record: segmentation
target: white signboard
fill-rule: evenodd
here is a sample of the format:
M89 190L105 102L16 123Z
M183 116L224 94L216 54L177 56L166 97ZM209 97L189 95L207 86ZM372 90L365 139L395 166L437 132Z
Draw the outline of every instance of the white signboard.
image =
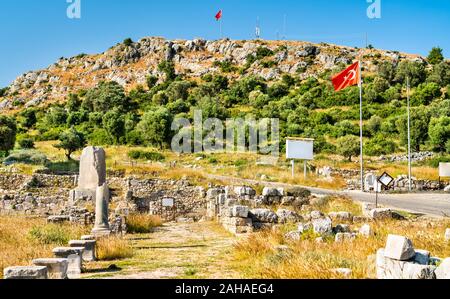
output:
M287 139L286 143L286 158L288 159L311 160L315 159L314 158L314 154L313 150L314 146L314 140L312 139Z
M174 199L172 198L163 198L162 201L162 206L165 207L173 207L174 205Z
M439 176L442 177L450 177L450 163L440 163L439 166Z
M394 178L387 173L385 172L378 180L380 183L387 187L394 181Z

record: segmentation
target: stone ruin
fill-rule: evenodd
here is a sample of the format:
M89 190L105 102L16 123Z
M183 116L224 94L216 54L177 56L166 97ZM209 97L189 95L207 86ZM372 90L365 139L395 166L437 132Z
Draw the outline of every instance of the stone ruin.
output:
M432 257L429 251L414 249L412 241L405 237L396 235L389 235L386 243L386 247L378 250L376 256L370 256L369 260L375 259L376 275L377 279L450 279L450 258L442 259L436 257Z
M94 147L86 147L82 152L80 159L80 163L78 181L78 187L70 192L70 197L73 202L81 199L94 201L96 198L97 187L105 185L106 181L106 157L105 152L102 148Z

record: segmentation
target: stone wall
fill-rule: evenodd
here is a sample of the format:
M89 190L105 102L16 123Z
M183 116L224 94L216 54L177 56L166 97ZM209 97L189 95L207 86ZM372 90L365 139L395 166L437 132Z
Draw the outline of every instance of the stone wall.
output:
M187 217L198 220L206 214L206 202L203 189L195 186L190 186L187 180L143 180L132 178L109 177L108 182L112 189L112 205L119 208L130 207L128 210L160 215L170 220L179 217ZM19 214L49 216L70 216L72 207L83 209L87 206L93 207L94 202L79 200L72 202L69 198L70 190L76 187L76 176L66 175L62 176L58 175L35 174L31 176L19 174L0 174L0 215L7 215ZM175 208L162 208L162 202L163 198L173 198ZM74 222L84 222L83 213L78 213L80 219ZM127 199L127 194L132 196Z

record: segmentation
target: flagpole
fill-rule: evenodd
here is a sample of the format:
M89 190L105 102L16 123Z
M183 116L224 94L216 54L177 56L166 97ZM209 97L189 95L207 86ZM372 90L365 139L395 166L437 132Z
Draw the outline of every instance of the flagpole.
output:
M221 17L219 21L220 27L220 39L223 39L222 26L222 14ZM223 15L223 11L222 9L220 10L222 13Z
M361 60L358 61L359 69L359 78L360 98L360 167L361 191L364 192L364 168L363 149L363 114L362 107L363 103L362 98L362 75Z
M407 77L407 102L408 130L408 172L409 188L409 192L413 191L412 190L412 185L411 187L412 179L412 168L411 149L411 131L410 112L410 88L409 77Z

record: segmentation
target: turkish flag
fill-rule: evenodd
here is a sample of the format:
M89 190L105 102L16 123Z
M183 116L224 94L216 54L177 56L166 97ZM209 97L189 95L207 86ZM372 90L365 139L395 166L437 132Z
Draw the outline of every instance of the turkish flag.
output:
M342 72L332 77L332 82L334 86L335 91L339 91L344 89L350 86L356 85L359 83L360 73L359 62L356 62Z
M216 15L215 17L218 22L222 17L222 10L220 10Z

